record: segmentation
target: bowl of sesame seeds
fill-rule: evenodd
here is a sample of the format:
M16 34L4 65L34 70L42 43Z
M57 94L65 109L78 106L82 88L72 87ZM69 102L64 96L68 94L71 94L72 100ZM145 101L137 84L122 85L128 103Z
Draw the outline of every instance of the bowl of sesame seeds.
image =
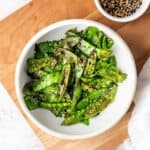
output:
M95 0L95 3L97 8L104 16L113 21L122 22L127 22L132 21L138 18L144 14L147 10L148 9L150 4L150 0Z

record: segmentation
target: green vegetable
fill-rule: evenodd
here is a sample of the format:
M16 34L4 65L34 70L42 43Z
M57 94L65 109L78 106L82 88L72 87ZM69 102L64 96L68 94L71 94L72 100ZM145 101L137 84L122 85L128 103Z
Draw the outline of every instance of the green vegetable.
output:
M96 27L91 26L79 32L77 28L73 28L67 31L64 38L60 40L54 41L45 41L35 44L35 52L33 57L27 59L27 64L26 68L27 74L30 78L30 81L25 84L23 88L24 99L27 106L29 110L32 110L40 108L49 110L53 114L57 117L63 117L64 119L60 125L69 126L78 123L82 123L85 125L89 125L90 118L97 116L102 111L111 103L115 100L118 84L124 81L127 77L127 75L121 71L118 67L116 58L113 54L112 47L114 43L113 39L109 37L101 31Z
M51 108L50 111L57 117L62 117L65 112L66 111L62 108Z
M42 89L41 92L45 94L58 94L59 86L59 84L57 83L53 83L55 84L52 84Z
M73 37L67 37L65 43L64 47L66 48L70 48L68 49L72 48L77 45L80 41L80 37L76 37L72 36Z
M62 72L62 77L60 85L60 98L62 98L63 97L65 92L68 85L70 75L71 71L71 65L70 64L66 64L64 67L63 71Z
M74 89L73 94L72 102L71 106L70 110L71 108L71 111L75 111L76 107L76 105L81 96L82 92L82 91L81 87L79 83L78 82Z
M62 40L58 41L48 41L39 43L35 45L35 52L36 50L34 57L37 59L49 56L50 55L55 52L56 49L62 47L63 47L64 43L64 41Z
M40 70L41 69L46 68L44 67L49 67L49 66L53 68L56 64L57 62L58 61L54 58L52 57L49 57L45 58L37 59L33 58L29 58L27 61L28 65L27 70L27 72L32 74L33 73Z
M77 105L77 109L81 109L85 108L90 104L97 101L99 99L103 97L106 93L107 91L108 93L108 89L99 89L101 90L96 90L89 93L88 94L88 95L84 97L86 98L81 99Z
M37 99L35 95L26 95L24 98L26 104L29 109L29 110L33 110L37 108L39 108L39 103L40 103L38 99Z
M63 62L61 62L65 64L69 62L69 63L73 63L77 62L77 56L72 52L68 49L64 48L58 48L56 52L56 57L63 57Z
M95 69L96 62L97 56L96 52L93 51L91 54L90 58L88 58L88 60L86 64L86 66L84 70L84 75L87 76L88 76L94 73Z
M98 58L101 58L110 56L112 52L110 49L106 49L108 50L104 49L96 48L96 47L92 45L88 42L84 40L81 40L79 44L78 45L79 50L80 49L82 53L89 57L92 52L94 51L98 52L97 53Z
M88 85L92 88L99 89L103 88L107 88L111 87L114 83L113 81L109 79L104 77L102 78L98 77L90 78L82 77L81 80L83 83Z
M116 72L112 70L107 70L103 68L104 69L100 69L98 72L98 76L99 75L106 78L115 82L121 82L126 79L127 75L123 73L119 72Z
M68 102L56 103L44 102L40 102L40 107L48 109L55 108L62 108L70 106L70 103Z
M37 94L39 100L42 101L47 101L51 103L56 102L70 102L71 100L70 96L66 93L64 94L64 98L60 98L57 94L53 93L47 93L49 94L42 93L38 93L40 94Z
M34 92L40 91L41 90L55 83L59 83L60 82L60 78L61 76L60 72L55 72L51 74L49 74L46 76L45 76L38 80L35 80L32 85L32 88Z
M87 92L91 92L95 90L95 89L86 84L82 83L81 82L81 87L83 91Z
M71 114L71 115L66 117L61 124L62 125L70 125L85 121L85 119L89 119L85 117L84 116L84 110L79 110L81 111L76 111L76 112Z
M88 41L95 46L99 48L105 49L109 48L107 49L111 48L114 43L114 41L110 38L106 36L103 32L98 30L98 28L94 27L88 27L84 32L84 38Z
M107 93L104 97L105 98L103 98L98 101L94 103L93 103L86 108L85 111L85 116L91 118L91 117L95 117L97 115L108 106L109 103L111 103L115 96L115 94L117 89L118 88L114 85L110 91L110 92Z

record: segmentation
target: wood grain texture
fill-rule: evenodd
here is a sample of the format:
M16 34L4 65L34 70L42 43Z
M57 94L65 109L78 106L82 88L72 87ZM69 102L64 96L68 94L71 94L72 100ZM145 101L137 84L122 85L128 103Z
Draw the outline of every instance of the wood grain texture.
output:
M29 39L37 32L44 27L56 21L71 18L83 18L95 20L99 22L103 23L109 26L118 32L128 44L132 51L135 58L136 63L138 72L139 72L146 59L150 56L150 37L149 39L150 31L150 15L149 11L143 16L139 19L133 22L127 23L118 23L110 21L101 15L96 9L93 0L87 0L83 4L83 1L79 0L62 0L33 0L32 2L4 20L0 22L0 80L4 85L7 89L12 97L13 97L14 101L30 125L37 135L41 140L45 146L46 150L85 150L112 150L121 142L128 137L127 128L127 124L131 114L132 106L130 109L121 121L115 126L111 129L104 133L96 137L84 140L78 140L74 141L64 140L54 137L45 133L35 126L27 117L22 111L18 102L15 91L14 82L14 76L16 64L18 58L24 46Z

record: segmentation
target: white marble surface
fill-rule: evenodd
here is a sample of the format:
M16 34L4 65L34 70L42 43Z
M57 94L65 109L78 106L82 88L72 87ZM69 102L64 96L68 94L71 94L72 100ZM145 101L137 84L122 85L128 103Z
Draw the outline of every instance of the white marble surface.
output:
M0 0L0 22L2 20L17 10L22 7L29 3L31 0Z
M0 84L0 150L44 150L44 146L43 145L34 133L25 120L22 115L19 111L11 98L1 83Z

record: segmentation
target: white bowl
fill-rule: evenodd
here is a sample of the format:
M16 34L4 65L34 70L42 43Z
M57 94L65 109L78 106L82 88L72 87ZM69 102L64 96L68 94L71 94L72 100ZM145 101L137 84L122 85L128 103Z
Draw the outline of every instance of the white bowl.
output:
M113 16L106 12L102 7L99 0L94 0L97 8L104 16L113 21L122 22L127 22L132 21L138 18L144 14L149 7L150 3L150 0L143 0L142 4L138 10L137 8L137 11L131 15L126 17L121 18Z
M109 28L102 24L93 21L81 19L75 19L71 20L61 21L45 28L35 35L33 37L25 46L20 56L16 69L15 82L16 92L21 106L24 111L29 118L40 128L47 133L51 134L58 137L68 139L81 139L95 136L107 130L116 124L125 114L129 107L132 101L135 92L137 75L136 74L136 69L133 56L132 55L129 48L119 35ZM123 72L128 74L127 79L121 84L119 86L116 97L114 102L107 107L101 114L94 118L90 120L90 125L86 126L82 124L78 124L70 126L61 126L60 124L63 118L56 118L50 111L42 109L38 109L33 111L29 111L24 102L23 96L22 89L24 85L29 79L25 71L27 58L32 57L34 52L34 47L35 43L48 40L57 40L63 38L66 31L71 28L76 27L80 30L80 29L84 29L89 26L95 26L114 39L115 43L112 49L117 59L118 65Z

